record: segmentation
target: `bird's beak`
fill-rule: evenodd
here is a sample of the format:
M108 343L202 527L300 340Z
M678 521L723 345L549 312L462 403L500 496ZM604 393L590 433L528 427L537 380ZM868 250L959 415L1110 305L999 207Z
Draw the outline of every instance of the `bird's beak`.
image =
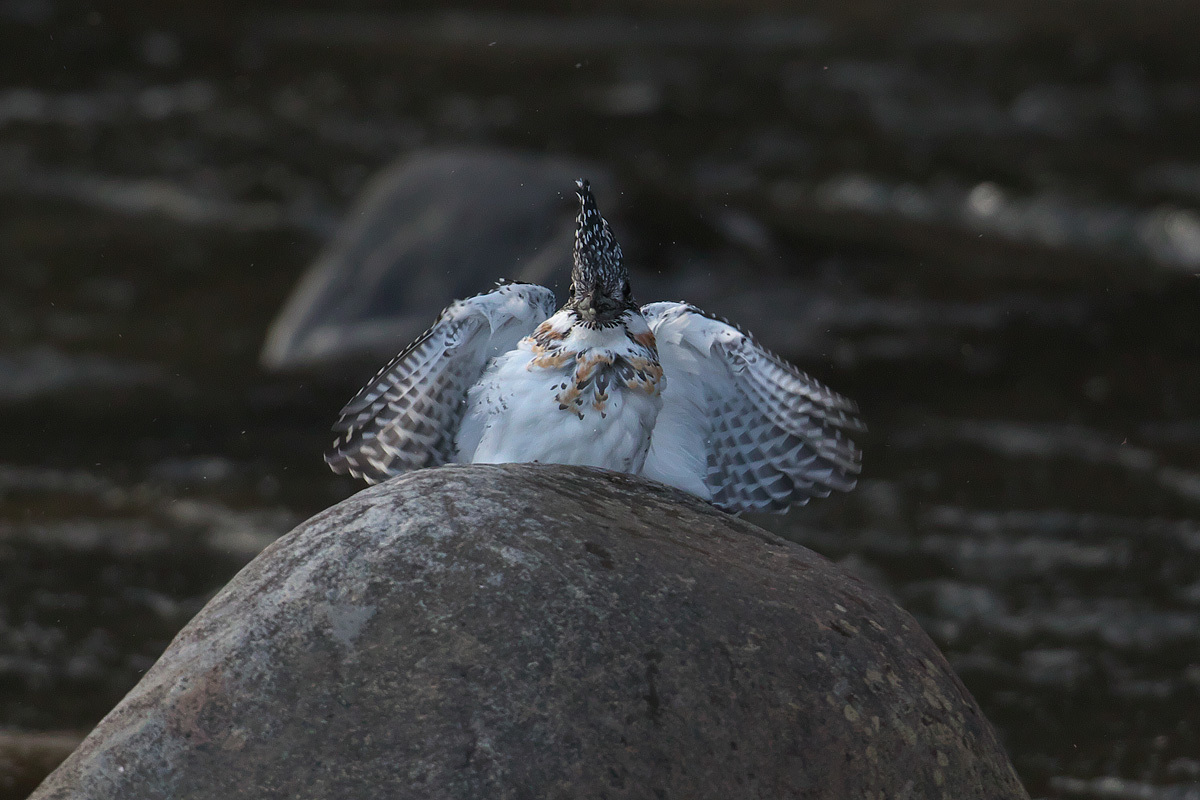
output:
M583 318L589 321L593 321L597 318L598 310L596 299L596 293L594 290L583 295L578 301L576 306L578 311Z

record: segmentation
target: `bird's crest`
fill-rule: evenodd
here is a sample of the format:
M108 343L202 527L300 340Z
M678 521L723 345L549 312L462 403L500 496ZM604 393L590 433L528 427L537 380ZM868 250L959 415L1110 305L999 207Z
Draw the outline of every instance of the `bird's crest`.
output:
M574 247L574 267L572 277L576 285L588 285L619 286L626 276L621 249L611 231L608 222L600 215L588 180L582 179L575 182L580 203Z

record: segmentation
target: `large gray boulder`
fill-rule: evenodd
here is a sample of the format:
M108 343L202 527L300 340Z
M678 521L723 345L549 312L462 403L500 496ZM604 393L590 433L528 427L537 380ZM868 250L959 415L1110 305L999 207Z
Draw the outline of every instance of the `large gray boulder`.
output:
M934 646L905 611L829 561L675 491L625 474L541 465L446 467L415 473L369 489L302 524L256 558L182 631L158 663L33 796L37 798L396 798L956 798L1022 798L1026 796L985 718Z

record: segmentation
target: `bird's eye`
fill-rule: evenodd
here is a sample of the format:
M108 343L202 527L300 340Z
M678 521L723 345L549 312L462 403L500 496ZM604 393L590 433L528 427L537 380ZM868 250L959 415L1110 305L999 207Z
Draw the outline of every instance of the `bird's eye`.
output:
M572 284L569 289L569 297L574 298L576 294L576 289L574 285Z
M627 279L623 284L622 291L623 297L627 299L631 296L631 287L630 283Z

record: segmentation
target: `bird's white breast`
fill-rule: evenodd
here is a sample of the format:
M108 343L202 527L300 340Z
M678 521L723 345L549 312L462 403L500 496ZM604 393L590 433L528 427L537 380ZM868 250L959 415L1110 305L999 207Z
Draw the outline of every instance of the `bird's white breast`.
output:
M592 466L633 473L641 471L661 404L662 377L652 339L641 315L630 311L624 324L592 329L573 323L567 311L559 312L513 350L498 356L468 393L467 410L456 442L460 462L487 463L538 462Z

